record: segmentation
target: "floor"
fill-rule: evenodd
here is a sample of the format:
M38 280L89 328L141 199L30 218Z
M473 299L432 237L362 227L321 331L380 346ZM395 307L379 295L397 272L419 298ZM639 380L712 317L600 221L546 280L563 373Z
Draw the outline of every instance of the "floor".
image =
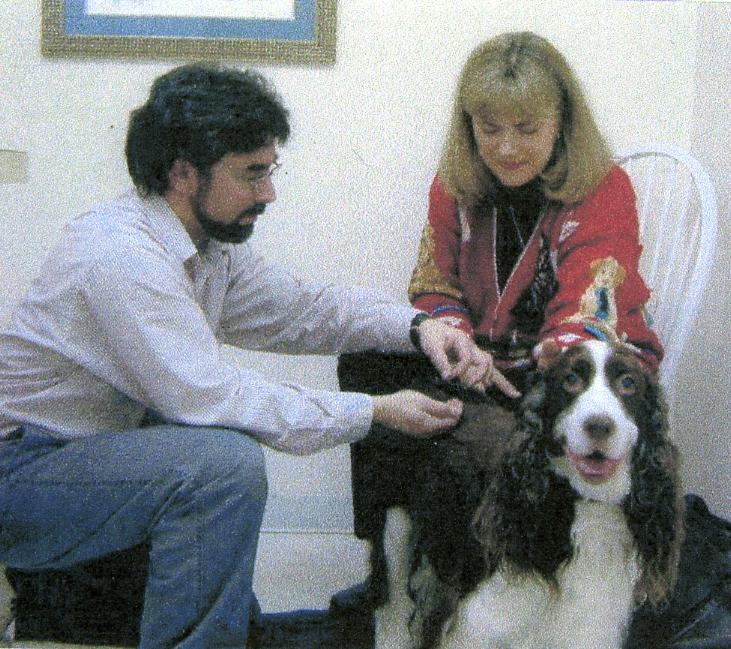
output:
M275 612L302 609L322 609L327 608L331 594L363 579L367 572L367 545L348 533L300 533L262 532L254 580L254 586L263 612ZM116 649L108 646L98 647L42 642L0 642L0 646L20 649Z

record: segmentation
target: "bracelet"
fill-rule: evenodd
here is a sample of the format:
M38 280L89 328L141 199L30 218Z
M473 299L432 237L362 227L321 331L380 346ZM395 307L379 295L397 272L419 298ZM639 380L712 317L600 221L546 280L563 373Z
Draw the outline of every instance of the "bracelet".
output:
M432 319L431 315L425 312L420 312L415 315L411 322L409 330L409 336L412 343L418 351L423 352L418 331L419 326L426 320Z

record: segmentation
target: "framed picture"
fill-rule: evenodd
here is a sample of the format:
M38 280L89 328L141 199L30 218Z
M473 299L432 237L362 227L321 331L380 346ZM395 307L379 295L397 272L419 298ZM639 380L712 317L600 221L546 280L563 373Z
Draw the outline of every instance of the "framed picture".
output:
M207 0L200 2L185 0L42 0L42 54L48 57L81 57L159 59L222 59L277 63L333 64L335 60L336 30L336 0Z

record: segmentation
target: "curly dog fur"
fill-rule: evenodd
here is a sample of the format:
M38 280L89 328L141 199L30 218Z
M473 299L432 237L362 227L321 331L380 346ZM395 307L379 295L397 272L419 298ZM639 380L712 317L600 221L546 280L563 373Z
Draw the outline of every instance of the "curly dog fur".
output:
M471 458L469 490L480 489L480 499L463 499L462 507L471 508L471 524L459 529L458 516L444 525L439 515L433 517L416 507L390 510L384 535L389 573L389 602L376 612L377 649L462 649L483 646L527 649L592 647L596 649L619 649L632 611L640 602L662 603L675 583L682 539L682 493L678 478L678 453L668 437L667 413L660 387L631 353L595 341L569 349L532 377L520 407L516 425L493 436L494 409L485 416L466 411L467 420L449 443L461 450L452 459ZM452 492L444 483L445 468L426 465L415 492ZM462 555L450 554L449 535L462 534L457 546ZM435 456L447 459L447 475L458 470L447 452ZM471 451L476 439L480 441L478 454ZM455 507L455 495L449 495L449 508Z

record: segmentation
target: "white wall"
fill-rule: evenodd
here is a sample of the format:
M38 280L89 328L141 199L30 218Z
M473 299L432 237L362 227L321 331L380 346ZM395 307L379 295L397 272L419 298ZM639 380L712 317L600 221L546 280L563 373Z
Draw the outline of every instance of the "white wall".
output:
M425 212L427 188L435 168L458 70L469 51L482 40L505 30L530 29L550 38L574 65L586 87L601 124L614 147L647 140L668 140L704 151L697 139L700 109L697 99L707 78L696 73L715 46L705 34L728 34L729 16L719 5L673 2L518 0L508 3L497 0L339 0L337 62L333 67L271 66L259 68L274 81L293 113L293 136L282 156L285 167L277 186L280 199L260 222L253 242L274 258L295 266L304 274L334 281L375 285L403 301ZM42 59L39 53L40 3L10 0L0 3L3 32L0 49L0 147L27 150L31 161L27 184L0 186L0 230L5 252L0 258L0 320L5 318L34 275L43 257L70 216L128 185L122 150L128 112L144 100L150 82L174 62L152 62ZM337 527L349 526L349 470L346 447L303 460L269 453L271 474L269 523L322 524ZM703 400L703 417L687 416L676 435L689 459L688 487L705 495L716 509L731 514L728 481L728 354L724 355L714 399ZM265 361L275 375L322 387L336 387L333 359ZM697 346L685 362L678 409L699 405L697 386L705 380L707 354ZM728 319L717 320L714 309L704 308L699 329L721 327L728 334ZM727 289L720 280L707 300L708 305L728 304ZM703 108L703 123L723 124L721 109L712 103ZM729 166L719 153L704 162Z
M686 481L688 485L704 495L716 510L731 518L731 449L729 433L731 429L731 269L731 90L731 4L704 4L699 11L698 24L701 37L698 42L691 144L691 150L709 172L718 194L719 204L719 243L718 254L705 303L700 309L697 327L679 371L679 405L674 409L676 434L683 441Z

